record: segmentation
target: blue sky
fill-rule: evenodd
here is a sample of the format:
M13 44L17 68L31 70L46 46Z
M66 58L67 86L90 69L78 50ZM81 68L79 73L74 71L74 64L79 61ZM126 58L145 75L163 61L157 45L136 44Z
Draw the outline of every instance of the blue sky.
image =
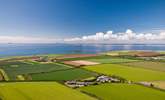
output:
M131 29L137 32L146 32L156 30L165 30L165 0L0 0L0 36L18 36L41 37L48 37L64 38L77 37L94 34L97 32L112 30L115 32L122 32L127 29Z

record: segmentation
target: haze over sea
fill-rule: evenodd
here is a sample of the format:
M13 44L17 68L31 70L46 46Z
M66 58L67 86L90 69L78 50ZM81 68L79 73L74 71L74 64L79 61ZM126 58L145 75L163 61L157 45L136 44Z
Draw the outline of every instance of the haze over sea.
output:
M153 44L155 45L149 44L0 44L0 57L15 56L35 55L40 54L72 54L81 53L79 54L88 53L97 53L109 51L116 50L148 50L157 51L161 51L165 50L165 44Z

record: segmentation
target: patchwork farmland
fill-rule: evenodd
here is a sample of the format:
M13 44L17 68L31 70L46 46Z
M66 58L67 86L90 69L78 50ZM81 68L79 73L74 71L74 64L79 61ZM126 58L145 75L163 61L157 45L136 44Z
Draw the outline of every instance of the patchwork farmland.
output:
M5 100L28 100L26 99L35 100L45 100L49 99L54 100L68 100L68 97L73 100L132 100L130 99L144 100L148 99L153 100L164 100L165 96L165 82L165 68L164 70L165 65L164 61L160 60L148 59L149 58L153 58L150 54L155 57L159 57L159 58L164 56L161 52L160 56L159 53L148 52L143 59L136 54L143 54L147 52L137 51L113 51L108 53L96 54L80 54L58 55L54 54L48 55L42 55L23 57L4 58L0 60L0 99Z

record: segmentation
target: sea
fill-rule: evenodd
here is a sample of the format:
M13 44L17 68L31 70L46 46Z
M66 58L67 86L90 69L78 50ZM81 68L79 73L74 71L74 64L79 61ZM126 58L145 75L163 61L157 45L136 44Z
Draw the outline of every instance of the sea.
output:
M92 54L104 52L118 50L142 50L159 51L165 51L165 44L64 44L60 43L50 44L21 44L9 43L7 44L0 44L0 57L17 56L37 55L44 54Z

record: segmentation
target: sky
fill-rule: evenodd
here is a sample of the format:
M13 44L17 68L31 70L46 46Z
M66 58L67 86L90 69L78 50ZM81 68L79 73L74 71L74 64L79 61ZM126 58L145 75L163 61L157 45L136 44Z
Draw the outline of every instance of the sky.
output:
M98 42L102 41L107 42L117 42L121 40L129 42L133 41L134 42L141 41L146 42L156 40L159 42L165 42L165 5L165 0L0 0L0 43L16 42L17 43L30 43L34 42L45 43L53 43L57 41L74 42L78 41L83 42L90 41Z

